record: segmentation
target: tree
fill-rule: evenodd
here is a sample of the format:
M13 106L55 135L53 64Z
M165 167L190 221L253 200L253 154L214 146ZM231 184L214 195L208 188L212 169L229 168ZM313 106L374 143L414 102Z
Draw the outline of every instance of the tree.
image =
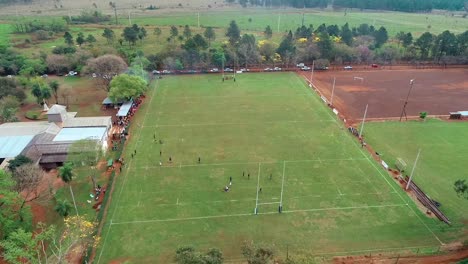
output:
M426 120L427 114L427 112L421 112L420 111L419 116L422 120Z
M147 32L145 28L144 27L140 27L142 28L139 28L138 37L140 40L141 43L143 39L147 36Z
M128 67L124 60L120 57L115 55L105 55L89 60L85 70L88 74L95 73L97 76L102 88L108 92L110 89L110 83L115 76L125 71Z
M12 175L3 170L0 169L0 237L0 241L9 236L13 232L19 228L22 228L27 231L31 230L32 218L30 210L28 206L21 206L23 201L20 194L15 189L16 184L12 177Z
M399 46L404 41L405 37L406 34L402 31L401 31L396 34L396 38L398 41Z
M21 193L23 198L21 206L24 207L26 202L30 202L39 198L40 198L40 194L38 188L44 176L44 172L37 164L28 163L20 166L15 170L13 174L13 178L16 183L15 187L18 193Z
M238 49L238 53L240 58L243 62L246 68L248 68L248 64L255 64L259 61L260 57L260 56L256 43L255 36L250 34L244 34L241 39L239 45Z
M277 48L277 44L274 43L270 41L259 41L259 51L263 61L268 62L272 62L274 58Z
M285 37L284 35L283 39L278 48L277 51L282 57L286 57L285 56L287 52L294 54L296 49L294 41L292 32L290 30L289 32Z
M115 102L120 101L129 100L137 97L143 94L147 86L145 81L141 78L137 76L133 76L126 74L121 74L113 79L110 85L109 97Z
M209 249L207 253L205 254L198 252L192 247L188 246L182 246L177 249L175 259L178 264L222 264L224 259L221 251L215 248Z
M15 159L10 160L7 167L10 172L14 173L16 169L17 168L25 164L28 164L33 162L32 160L27 157L23 155L19 155L14 158Z
M47 263L46 243L44 242L50 239L55 235L55 226L46 227L42 224L39 224L39 232L34 234L31 232L26 231L22 228L17 229L10 234L7 239L0 241L0 245L3 250L3 258L9 263L17 264L28 263L42 263L43 260Z
M58 74L64 73L69 71L71 67L71 61L68 57L64 55L63 55L52 54L48 55L46 60L46 64L49 70L49 71L54 72Z
M16 97L9 95L0 99L0 121L3 122L13 122L18 120L16 117L16 113L20 105L20 103Z
M271 38L273 34L273 32L269 24L265 29L264 32L265 36L267 39L271 39Z
M416 40L415 45L415 46L419 48L421 55L421 59L427 59L429 55L429 51L430 51L434 40L434 36L430 33L429 32L425 32Z
M59 81L54 80L49 83L49 88L50 86L53 95L55 99L55 103L58 104L58 94L60 87L59 83L57 82Z
M207 27L204 32L204 36L208 41L208 45L211 46L211 41L214 41L216 37L215 31L214 31L212 27Z
M433 49L432 53L436 56L439 61L442 56L448 55L446 56L453 56L457 55L458 51L458 45L457 41L458 41L457 37L452 33L450 31L446 30L436 37L434 42Z
M112 43L113 42L115 38L115 34L113 30L108 28L105 28L103 34L101 35L105 38L106 38L108 44Z
M70 46L73 45L74 41L73 42L73 37L68 31L64 33L64 39L66 44Z
M109 2L109 5L114 11L115 20L115 24L118 25L117 9L117 5L116 2Z
M162 30L158 27L157 26L154 30L154 36L155 34L158 39L161 35L162 33Z
M388 38L388 34L386 28L382 26L374 34L376 44L375 42L375 44L377 48L381 46L385 43L387 42Z
M353 41L353 36L352 32L349 27L349 24L347 23L342 27L341 32L341 34L340 35L342 40L346 45L351 46Z
M79 32L77 37L76 39L76 43L81 47L82 44L85 43L85 38L83 33L81 32Z
M323 59L331 59L332 55L333 45L333 43L329 35L325 32L326 33L320 33L318 36L319 41L318 39L317 45L319 49Z
M37 77L32 80L31 81L31 86L32 90L31 91L32 93L36 98L37 103L40 104L45 100L50 98L52 95L50 88L43 78Z
M87 42L91 44L96 42L97 41L95 37L91 34L89 34L86 39L86 43Z
M459 197L463 197L467 199L468 199L468 185L466 181L467 180L457 180L454 184L454 189L457 194Z
M16 97L21 103L25 98L26 100L26 95L23 89L21 89L16 80L17 79L9 78L4 78L0 77L0 99L2 98L10 95Z
M140 30L135 30L135 27L125 27L123 31L122 36L130 45L135 45L135 44L139 37L139 31ZM138 27L136 28L138 29Z
M233 20L231 21L226 33L226 37L230 38L229 39L229 42L231 46L235 46L240 39L241 38L240 34L240 30L236 22L236 21Z
M176 26L171 26L170 31L170 33L171 37L175 37L178 36L178 30Z
M73 166L70 162L66 162L63 166L59 168L59 175L61 178L63 182L68 183L72 199L75 209L77 215L79 215L72 188L71 183L73 176Z
M274 253L272 249L266 247L262 247L257 245L254 245L253 242L247 243L249 242L244 242L241 248L242 253L243 255L246 259L248 264L266 264L273 263L273 261Z
M69 200L58 200L56 205L55 205L54 209L60 216L64 217L64 218L68 216L72 208L72 205L67 201Z
M187 25L185 25L183 33L183 36L187 39L191 37L192 36L192 32L189 26Z
M411 45L413 41L413 37L411 33L409 31L408 33L404 35L404 37L402 41L403 47L407 47Z

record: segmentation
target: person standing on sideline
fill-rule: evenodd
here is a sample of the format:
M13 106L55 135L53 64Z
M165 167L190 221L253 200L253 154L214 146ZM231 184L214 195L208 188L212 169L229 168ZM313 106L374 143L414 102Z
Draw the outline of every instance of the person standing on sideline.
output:
M201 162L201 158L199 156L198 158L198 162L200 165Z

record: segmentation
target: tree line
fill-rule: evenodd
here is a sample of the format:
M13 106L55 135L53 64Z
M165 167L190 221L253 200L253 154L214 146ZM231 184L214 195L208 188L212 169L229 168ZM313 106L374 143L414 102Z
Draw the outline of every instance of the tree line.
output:
M225 0L230 3L238 3L244 7L250 6L279 7L287 6L297 8L325 8L329 5L331 5L335 8L352 8L363 9L384 10L408 12L428 12L434 9L439 9L455 11L456 10L468 10L468 4L466 0Z

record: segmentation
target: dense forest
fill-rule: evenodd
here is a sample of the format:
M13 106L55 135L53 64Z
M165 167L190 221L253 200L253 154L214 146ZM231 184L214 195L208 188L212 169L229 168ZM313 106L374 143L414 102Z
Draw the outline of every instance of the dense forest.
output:
M428 12L434 9L452 10L450 11L468 9L468 1L464 0L227 0L227 2L236 2L245 7L250 6L278 7L283 6L288 6L296 8L325 8L330 4L336 8L351 8L366 9L385 10L409 12Z

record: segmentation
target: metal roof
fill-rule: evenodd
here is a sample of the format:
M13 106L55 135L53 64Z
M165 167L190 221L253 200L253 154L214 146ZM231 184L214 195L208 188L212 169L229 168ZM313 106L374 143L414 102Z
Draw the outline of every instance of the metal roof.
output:
M47 111L48 116L50 114L60 114L65 113L66 115L66 106L55 104L51 107L50 106L48 113Z
M105 116L101 117L76 117L71 119L67 119L63 124L64 129L65 128L70 127L68 128L77 127L106 127L110 126L111 122L111 116Z
M32 140L34 137L34 135L25 135L23 136L6 136L0 137L0 158L13 158L20 154Z
M76 141L84 139L86 139L101 140L104 136L105 132L106 134L107 128L105 127L81 127L79 128L63 128L59 133L53 140L54 142L61 141Z
M42 122L17 122L7 123L0 125L0 137L5 136L15 136L36 135L46 131L50 129L55 130L59 129L55 124L46 121Z
M129 112L132 105L132 101L127 101L129 102L125 102L120 108L117 114L117 116L127 116L128 112Z

